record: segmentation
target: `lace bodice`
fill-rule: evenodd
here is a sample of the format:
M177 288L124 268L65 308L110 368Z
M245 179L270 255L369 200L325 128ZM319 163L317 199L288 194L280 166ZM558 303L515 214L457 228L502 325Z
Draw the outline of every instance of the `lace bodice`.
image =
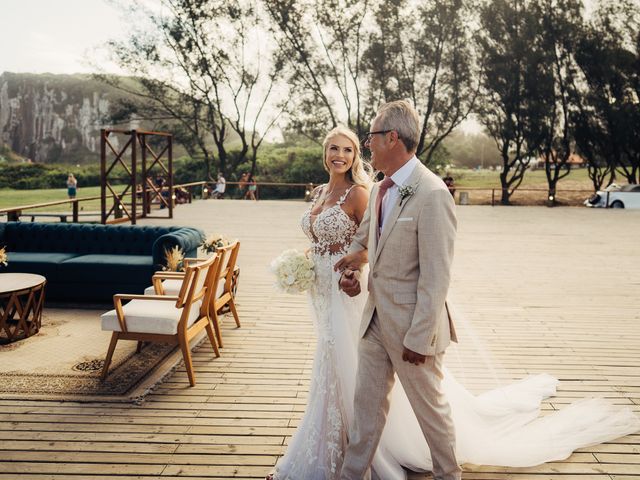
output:
M316 215L312 215L312 211L316 204L321 192L327 187L324 184L317 192L313 199L310 207L304 214L301 221L302 229L312 242L312 252L319 255L336 254L344 254L350 244L352 239L358 228L358 224L351 218L347 214L342 207L348 195L355 185L351 186L340 198L337 203Z

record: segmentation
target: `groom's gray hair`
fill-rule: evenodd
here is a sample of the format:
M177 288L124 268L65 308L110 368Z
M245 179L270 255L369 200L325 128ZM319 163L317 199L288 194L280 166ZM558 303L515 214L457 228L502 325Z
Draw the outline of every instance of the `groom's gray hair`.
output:
M408 152L415 152L417 147L420 135L420 125L418 113L408 101L404 100L399 100L386 103L379 107L377 114L380 124L380 129L385 130L393 130L397 132L399 138L405 146Z

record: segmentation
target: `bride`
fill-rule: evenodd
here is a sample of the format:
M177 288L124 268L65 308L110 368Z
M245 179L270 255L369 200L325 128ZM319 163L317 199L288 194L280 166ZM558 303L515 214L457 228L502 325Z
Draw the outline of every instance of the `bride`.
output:
M310 254L315 264L316 280L309 292L310 303L317 339L308 403L303 417L285 453L267 479L282 480L333 480L339 478L350 422L353 416L353 402L357 364L358 328L366 296L349 297L338 289L339 273L334 272L334 264L344 256L364 214L372 181L371 176L361 158L358 137L350 130L339 126L328 133L323 144L325 169L329 172L329 182L315 190L311 207L302 217L302 228L311 241ZM610 440L640 430L640 420L628 409L620 409L601 399L583 400L539 419L541 400L554 394L558 380L545 374L528 377L513 384L474 396L455 380L446 368L442 385L451 407L456 430L458 460L463 463L523 467L566 458L577 448ZM406 480L404 467L416 471L430 471L432 466L427 444L400 383L395 381L388 419L372 465L373 477L384 480ZM363 274L360 281L366 283L367 274Z

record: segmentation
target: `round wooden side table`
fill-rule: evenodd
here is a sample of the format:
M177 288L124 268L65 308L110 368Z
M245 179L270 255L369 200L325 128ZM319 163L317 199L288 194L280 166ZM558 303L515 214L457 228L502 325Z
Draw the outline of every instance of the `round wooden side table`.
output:
M37 333L41 326L41 319L45 293L46 278L40 275L21 273L0 273L0 344L5 344L28 337Z

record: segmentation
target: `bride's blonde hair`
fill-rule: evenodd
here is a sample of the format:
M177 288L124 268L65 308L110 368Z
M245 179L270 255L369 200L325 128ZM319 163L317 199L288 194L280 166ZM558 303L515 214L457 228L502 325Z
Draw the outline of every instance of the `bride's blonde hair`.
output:
M323 142L323 165L326 171L330 172L327 162L327 148L331 140L339 136L343 136L349 140L353 145L354 151L354 158L353 163L347 174L348 177L354 184L362 186L369 190L373 183L373 171L370 165L363 161L361 154L360 143L356 134L351 130L343 126L338 126L328 132Z

